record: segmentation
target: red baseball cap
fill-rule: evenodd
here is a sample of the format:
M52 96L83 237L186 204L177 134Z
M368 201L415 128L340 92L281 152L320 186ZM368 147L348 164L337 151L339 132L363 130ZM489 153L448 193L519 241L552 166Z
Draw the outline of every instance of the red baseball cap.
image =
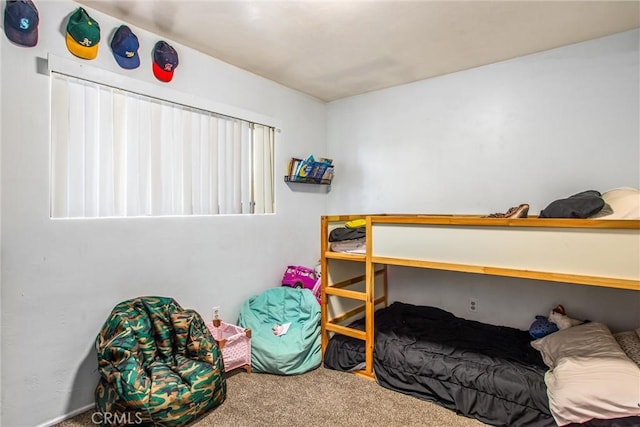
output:
M174 48L164 41L158 41L154 47L153 56L153 72L156 78L164 82L169 82L172 80L175 69L179 65L178 55Z

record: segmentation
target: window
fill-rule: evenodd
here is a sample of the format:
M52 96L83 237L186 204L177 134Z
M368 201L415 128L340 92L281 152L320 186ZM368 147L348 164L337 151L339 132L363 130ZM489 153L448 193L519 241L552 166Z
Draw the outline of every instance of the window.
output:
M52 72L51 77L51 216L55 218L133 216L241 214L274 213L274 128L130 92Z

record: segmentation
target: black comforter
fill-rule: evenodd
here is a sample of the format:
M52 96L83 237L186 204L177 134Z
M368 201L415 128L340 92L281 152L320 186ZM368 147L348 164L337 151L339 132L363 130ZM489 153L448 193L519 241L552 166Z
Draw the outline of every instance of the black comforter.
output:
M374 369L376 380L381 386L437 403L464 415L497 426L555 426L549 410L543 377L546 369L538 352L530 346L530 337L527 332L512 328L491 325L459 318L441 309L397 303L377 311L375 317ZM331 340L325 354L325 367L349 371L364 362L364 342L336 334ZM362 330L362 320L353 325Z
M388 307L375 312L374 372L377 382L384 387L439 404L466 416L478 419L488 424L498 426L528 427L557 426L549 411L544 378L546 368L539 353L530 346L530 337L527 332L512 328L491 325L459 318L441 309L395 302ZM324 354L324 363L327 368L344 371L364 368L364 341L337 334L330 341ZM594 419L582 424L572 424L564 427L640 427L639 417L627 417L613 420ZM349 326L364 331L364 320L360 318Z
M512 328L491 325L459 318L448 312L437 308L395 303L377 315L379 323L376 329L374 368L378 383L385 387L438 403L461 414L498 426L555 426L548 407L546 389L543 378L546 368L538 351L530 346L531 338L527 332Z

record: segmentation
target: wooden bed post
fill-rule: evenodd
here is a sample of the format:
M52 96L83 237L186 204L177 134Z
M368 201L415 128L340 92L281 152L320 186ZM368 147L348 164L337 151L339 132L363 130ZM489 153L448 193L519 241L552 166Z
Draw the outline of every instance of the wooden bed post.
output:
M383 295L384 301L383 306L386 307L388 306L388 299L387 295L388 289L388 266L385 264L383 267Z
M374 294L375 276L374 266L372 262L372 247L373 241L371 216L366 216L366 238L365 285L366 289L365 310L365 329L366 333L365 348L365 375L369 376L373 378L373 358L374 336L374 311L375 307L374 302L375 298Z
M328 244L328 218L325 216L321 216L321 228L320 239L321 243L320 247L321 255L320 259L321 261L321 352L323 359L325 352L329 340L328 333L326 326L328 319L328 296L326 293L326 288L328 285L328 261L325 255Z

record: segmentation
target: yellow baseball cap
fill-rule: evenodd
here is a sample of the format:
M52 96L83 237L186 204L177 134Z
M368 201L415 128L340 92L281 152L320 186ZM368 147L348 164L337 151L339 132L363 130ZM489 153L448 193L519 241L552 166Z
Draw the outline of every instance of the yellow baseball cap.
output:
M100 28L98 23L90 17L84 9L80 7L69 17L67 25L66 42L68 50L74 55L83 59L93 59L97 57L100 38Z

